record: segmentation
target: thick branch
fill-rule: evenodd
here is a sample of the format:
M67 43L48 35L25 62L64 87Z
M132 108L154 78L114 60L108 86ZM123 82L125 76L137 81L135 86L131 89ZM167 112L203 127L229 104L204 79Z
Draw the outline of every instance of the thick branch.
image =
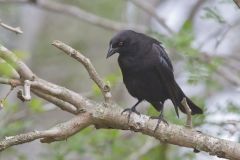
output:
M84 110L84 113L80 114L69 121L58 125L51 129L44 131L37 131L6 138L0 141L0 150L2 150L13 145L24 143L42 138L41 142L45 142L49 143L54 141L63 140L84 128L92 124L96 126L96 128L110 128L126 130L130 130L148 135L156 138L163 142L196 149L200 151L205 151L212 155L216 155L220 157L231 159L240 159L240 144L226 140L221 139L204 134L197 131L176 125L171 124L167 125L165 123L161 123L155 133L155 131L157 120L151 119L147 116L143 115L132 114L128 125L128 114L121 115L122 109L114 104L112 103L108 105L97 103L85 98L78 94L72 91L43 80L37 77L35 77L31 84L31 88L69 103ZM0 57L7 61L9 63L17 66L20 75L24 75L27 77L31 77L32 73L24 63L20 61L9 51L6 48L0 47ZM85 64L83 65L87 68L90 63ZM75 53L78 52L70 48L71 51ZM2 80L2 82L9 83L9 81ZM68 46L63 45L63 49Z
M152 136L158 139L162 142L196 149L202 151L208 152L211 155L217 155L215 156L231 159L240 159L240 144L226 140L221 139L214 137L208 135L195 130L185 128L181 126L171 124L167 125L164 123L160 123L159 127L154 134L154 130L157 124L157 120L150 119L148 116L142 115L132 114L130 121L128 126L127 123L127 113L125 116L121 116L122 109L116 108L110 108L102 109L102 111L99 115L99 111L95 114L93 114L94 119L96 124L100 128L111 128L122 129L126 130L130 129L137 132L140 132L147 135Z
M41 138L46 137L40 141L43 142L51 142L61 140L63 140L79 131L81 129L93 124L98 128L112 128L117 129L130 130L148 135L156 138L163 142L186 147L193 148L201 151L205 151L212 155L216 155L220 157L231 159L236 159L236 160L240 158L240 143L235 143L230 141L217 138L201 133L198 131L171 124L167 125L165 123L161 123L155 134L154 131L158 120L151 119L147 116L143 115L132 114L130 120L129 125L127 124L128 118L127 114L121 115L122 109L116 106L105 107L105 106L91 102L92 107L85 114L89 115L86 121L84 115L80 115L65 123L58 125L52 129L46 131L26 134L5 139L0 141L0 145L2 150L9 146L19 144ZM84 118L84 123L79 119ZM31 135L34 133L34 136Z
M92 64L91 61L78 51L60 41L55 40L52 44L53 45L63 51L68 55L72 57L78 61L83 64L87 71L88 71L89 75L91 78L97 85L100 89L102 93L104 96L106 102L110 102L112 96L111 96L109 84L108 86L100 77L96 71L96 70Z

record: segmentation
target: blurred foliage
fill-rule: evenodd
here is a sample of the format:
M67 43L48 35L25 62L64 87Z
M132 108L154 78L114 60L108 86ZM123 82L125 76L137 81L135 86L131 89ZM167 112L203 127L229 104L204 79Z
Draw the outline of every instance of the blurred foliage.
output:
M227 112L235 113L236 114L240 114L239 105L237 105L230 101L231 102L228 102L227 108Z
M111 74L110 74L106 76L105 75L104 81L108 84L109 84L111 88L115 88L114 87L117 83L118 82L119 82L120 77L121 79L120 73L116 72ZM92 91L93 95L97 97L97 96L101 96L101 92L98 86L94 83L92 87Z
M7 63L5 62L1 62L0 60L0 75L5 75L3 76L10 77L11 76L13 71L11 66Z
M44 111L42 107L43 103L42 105L42 100L38 98L32 98L30 102L28 102L28 107L29 105L30 110L36 113L43 112Z
M70 0L66 1L68 4L71 4L75 6L80 6L78 7L86 10L86 11L91 13L96 14L99 16L100 16L115 20L121 18L121 14L119 14L119 11L122 11L125 6L123 2L118 0L91 0L91 2L84 0L75 0L69 1Z
M50 160L61 160L69 156L70 157L73 153L77 154L83 158L90 159L101 159L108 160L115 159L117 160L126 159L135 151L143 145L146 138L146 136L139 134L134 134L134 138L125 136L126 132L115 130L111 130L107 129L107 130L102 129L100 130L96 130L92 128L87 128L82 131L76 135L64 142L58 142L50 145L52 152L48 154L42 155Z
M2 126L4 126L4 128L0 130L0 137L3 137L7 135L13 135L18 133L24 129L24 128L28 127L31 123L30 121L25 121L19 120L14 118L15 113L19 113L21 111L18 105L19 104L10 104L6 101L4 104L4 112L5 112L2 116L2 120L0 124L0 128Z
M7 124L9 125L4 126L4 129L2 130L0 130L0 135L4 136L7 135L11 135L15 133L19 133L17 132L19 131L24 127L24 123L20 121L17 121L13 122Z
M205 84L209 87L213 89L219 89L219 84L212 77L218 68L223 63L223 59L220 57L210 57L204 53L200 52L197 48L192 47L192 43L194 40L194 35L193 31L192 22L190 21L186 21L183 26L181 30L172 37L168 37L155 33L156 36L163 41L164 45L166 45L168 49L177 54L184 62L184 71L188 71L189 75L188 78L188 82L191 84L196 84L200 82L202 82L201 83L205 81Z
M219 11L216 7L213 8L207 7L204 8L205 12L205 14L201 17L204 19L212 19L221 24L226 23L225 19L221 15Z

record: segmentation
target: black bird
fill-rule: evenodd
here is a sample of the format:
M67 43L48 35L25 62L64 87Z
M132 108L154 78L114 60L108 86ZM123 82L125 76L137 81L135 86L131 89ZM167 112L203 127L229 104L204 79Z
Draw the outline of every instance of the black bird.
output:
M139 114L136 110L136 106L144 100L149 101L156 110L160 112L160 116L151 118L158 118L158 124L156 129L161 121L166 122L163 117L163 105L166 99L170 99L174 106L177 115L179 118L178 107L183 113L187 113L184 107L181 102L185 96L189 106L192 111L192 115L197 114L201 114L204 112L188 98L185 95L175 80L173 72L173 67L171 62L164 48L162 47L160 42L155 39L148 36L147 35L130 30L123 30L118 33L111 39L107 56L107 58L111 56L116 53L119 53L118 62L122 72L124 84L125 84L128 91L132 96L138 99L137 103L131 108L127 108L122 112L129 111L129 119L132 112Z

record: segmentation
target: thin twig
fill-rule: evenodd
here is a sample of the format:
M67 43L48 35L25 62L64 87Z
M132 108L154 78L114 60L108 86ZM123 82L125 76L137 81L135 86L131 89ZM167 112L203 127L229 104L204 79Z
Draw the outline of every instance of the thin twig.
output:
M0 84L7 84L12 86L13 87L20 86L22 84L20 80L15 79L11 79L0 77Z
M56 40L51 44L63 51L68 55L75 59L84 65L89 74L89 75L91 78L97 85L101 91L104 97L106 102L109 103L111 101L111 97L110 86L103 81L100 77L96 71L96 70L92 64L91 61L78 51L60 41Z
M54 104L59 107L59 108L63 110L71 113L77 115L79 111L78 111L76 107L70 104L69 103L62 100L54 97L47 94L45 94L35 89L34 88L33 93L34 93L38 96Z
M31 80L34 78L34 74L33 73L26 64L22 62L22 61L18 59L14 53L10 51L6 48L0 44L0 58L2 58L4 60L10 65L17 71L21 78Z
M4 106L4 104L7 98L13 90L15 88L11 86L10 90L9 90L3 99L0 99L0 108L1 110Z
M22 34L23 32L20 27L12 27L2 22L0 18L0 26L2 26L2 27L11 31L17 34Z
M175 32L166 24L164 19L157 14L156 9L147 2L143 0L131 0L131 2L137 6L142 9L154 18L155 18L160 25L162 25L165 30L171 35Z
M42 131L36 131L23 134L21 134L14 136L9 136L0 141L0 151L2 151L7 148L14 145L25 143L38 139L42 138L41 141L43 143L50 143L54 141L64 140L90 125L91 123L91 117L88 113L84 113L77 116L66 122L59 124L52 128L48 130Z
M186 97L184 97L182 101L183 102L181 102L184 107L186 111L187 116L186 125L185 123L186 127L191 128L192 128L192 118L191 114L192 112L187 102Z

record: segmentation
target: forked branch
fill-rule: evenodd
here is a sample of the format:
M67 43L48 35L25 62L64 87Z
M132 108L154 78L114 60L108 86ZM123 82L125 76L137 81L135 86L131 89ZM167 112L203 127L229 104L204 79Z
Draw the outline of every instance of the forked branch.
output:
M97 128L109 128L127 130L131 130L136 132L140 132L146 135L154 137L163 142L207 152L211 155L215 155L219 157L236 160L240 160L240 144L238 143L214 137L197 131L193 129L189 129L181 126L171 124L167 125L161 122L158 128L154 133L157 121L145 115L132 114L128 124L128 116L125 114L121 115L122 108L112 102L107 105L90 100L68 89L46 81L34 75L30 69L11 52L4 47L0 46L0 57L13 66L18 72L21 78L14 81L16 85L23 85L24 80L31 78L31 91L40 97L59 106L61 108L71 113L76 114L76 116L66 122L57 125L49 130L32 132L13 136L8 136L1 140L0 141L0 150L3 150L11 146L29 142L38 139L43 143L50 143L56 141L63 140L77 133L88 126L93 125ZM110 89L106 92L104 89L105 84L96 71L90 61L79 52L59 41L55 41L53 44L75 59L82 63L89 73L90 76L99 87L104 95L109 92L110 94ZM4 78L0 78L0 83L10 85L12 81Z

